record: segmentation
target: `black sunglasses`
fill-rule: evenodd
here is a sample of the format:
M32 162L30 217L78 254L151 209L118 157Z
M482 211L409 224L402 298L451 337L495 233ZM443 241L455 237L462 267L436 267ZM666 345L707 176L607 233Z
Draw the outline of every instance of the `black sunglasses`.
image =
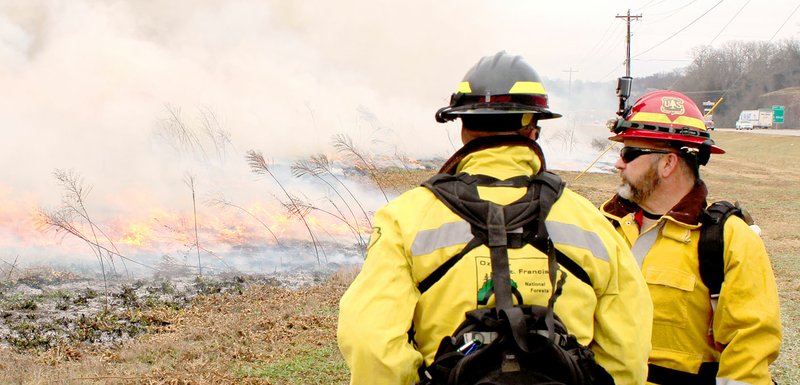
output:
M626 146L621 149L619 154L624 163L629 163L637 158L642 155L649 154L666 154L673 153L673 151L656 149L649 148L631 147Z

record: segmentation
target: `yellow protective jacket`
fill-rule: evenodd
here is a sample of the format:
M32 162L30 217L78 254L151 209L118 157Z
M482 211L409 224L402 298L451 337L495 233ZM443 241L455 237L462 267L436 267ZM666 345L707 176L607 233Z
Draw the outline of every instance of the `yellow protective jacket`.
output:
M421 297L416 285L445 261L463 249L471 237L469 224L451 211L427 189L421 187L406 192L376 212L373 231L362 270L341 299L337 336L340 350L351 371L351 384L411 384L418 381L417 369L424 363L430 364L443 337L451 335L464 319L464 313L478 308L477 294L491 270L488 247L480 246L467 254ZM556 247L584 269L591 279L593 287L569 275L554 309L581 343L592 348L597 360L614 378L617 385L643 384L646 376L646 361L650 348L652 307L646 286L626 245L608 222L589 201L567 189L553 206L546 220L547 229ZM501 146L471 153L458 163L457 171L491 176L500 179L538 173L541 163L532 149L525 146ZM546 255L529 245L509 251L511 277L518 285L525 303L546 306L550 290ZM502 204L509 204L524 194L524 188L488 187L478 191L483 198ZM406 335L414 322L416 349ZM487 306L494 306L493 297Z
M713 311L708 289L701 280L697 248L700 235L700 213L706 206L707 188L701 182L654 226L641 234L634 216L640 209L634 204L617 196L604 203L602 210L633 249L651 293L654 307L651 365L696 374L704 363L719 363L716 384L755 385L772 384L768 366L778 356L781 339L781 329L777 288L769 259L762 240L739 217L731 216L724 225L724 280L715 312Z

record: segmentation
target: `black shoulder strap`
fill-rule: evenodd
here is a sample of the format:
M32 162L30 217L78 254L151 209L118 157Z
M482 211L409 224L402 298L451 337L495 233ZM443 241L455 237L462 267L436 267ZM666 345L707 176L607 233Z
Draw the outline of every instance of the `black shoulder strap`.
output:
M720 201L712 204L701 213L700 220L702 225L700 237L698 245L699 267L701 278L704 284L708 287L710 295L714 298L719 295L724 277L724 224L731 215L735 215L744 218L742 211L732 203L725 201Z
M564 187L564 182L555 173L543 172L533 177L523 176L502 180L483 175L472 175L461 173L456 175L446 174L438 174L422 184L431 191L445 205L471 225L473 238L463 250L449 259L418 284L419 293L424 293L444 276L463 256L476 247L488 243L487 214L489 210L487 206L490 202L480 199L476 186L528 187L525 196L504 207L504 218L507 230L522 228L526 229L523 238L544 253L555 252L557 261L572 274L591 286L591 281L583 269L559 251L552 247L545 227L536 220L541 217L543 222L551 207L560 196ZM518 238L520 234L507 234L509 240ZM524 242L509 242L520 248Z

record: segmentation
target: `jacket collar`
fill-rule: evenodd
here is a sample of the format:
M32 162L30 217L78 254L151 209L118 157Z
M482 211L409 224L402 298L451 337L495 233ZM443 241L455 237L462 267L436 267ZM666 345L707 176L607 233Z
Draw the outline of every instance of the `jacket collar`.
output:
M505 179L503 175L491 175L502 169L509 171L513 170L522 171L510 176L525 174L537 174L546 170L543 153L538 143L528 138L518 135L498 135L473 139L456 152L444 163L439 172L453 174L460 172L466 172L472 174L483 174Z
M709 191L703 181L699 181L673 208L664 215L665 218L690 226L695 226L699 224L702 211L707 205L706 199ZM602 205L602 210L606 215L618 220L629 214L634 213L640 210L638 205L619 196L620 195L616 195Z

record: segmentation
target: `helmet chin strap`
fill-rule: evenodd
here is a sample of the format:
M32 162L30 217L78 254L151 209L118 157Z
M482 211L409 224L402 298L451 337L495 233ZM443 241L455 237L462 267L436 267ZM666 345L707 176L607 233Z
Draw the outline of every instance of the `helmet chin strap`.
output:
M450 106L440 108L437 112L436 111L435 118L438 123L445 123L456 119L456 115L445 115L444 112L450 109Z

